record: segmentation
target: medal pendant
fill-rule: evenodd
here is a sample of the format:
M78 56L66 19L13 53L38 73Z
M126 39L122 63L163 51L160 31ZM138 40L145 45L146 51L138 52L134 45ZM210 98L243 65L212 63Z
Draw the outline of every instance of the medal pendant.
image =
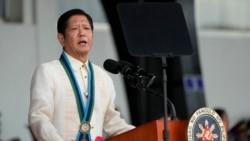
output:
M90 123L86 121L85 121L81 123L80 128L80 132L84 134L86 134L90 131L91 127Z

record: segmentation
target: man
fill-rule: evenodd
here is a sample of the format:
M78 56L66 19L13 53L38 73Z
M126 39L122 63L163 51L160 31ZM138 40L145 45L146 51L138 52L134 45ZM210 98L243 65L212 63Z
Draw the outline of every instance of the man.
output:
M35 137L40 141L53 141L94 140L102 135L103 130L109 136L116 135L125 132L134 128L134 126L128 125L120 116L119 112L115 111L115 107L114 103L115 97L115 91L112 80L106 72L101 68L88 60L88 53L90 52L93 42L93 22L91 17L83 11L79 9L73 9L66 12L59 17L57 25L58 34L57 36L59 41L63 48L63 51L59 59L39 65L34 72L31 83L31 94L29 116L29 124Z

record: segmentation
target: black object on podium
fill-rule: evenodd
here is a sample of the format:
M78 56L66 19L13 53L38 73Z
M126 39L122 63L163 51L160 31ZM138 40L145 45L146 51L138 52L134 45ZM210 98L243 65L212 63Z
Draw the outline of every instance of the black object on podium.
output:
M167 76L166 72L167 68L167 57L190 55L193 53L193 50L190 37L181 5L179 3L165 2L167 3L153 2L140 2L138 3L119 3L117 6L118 13L120 20L128 51L132 56L145 57L158 57L162 59L163 79L164 105L164 126L163 137L165 141L168 141L169 137L167 117L168 117L167 104Z

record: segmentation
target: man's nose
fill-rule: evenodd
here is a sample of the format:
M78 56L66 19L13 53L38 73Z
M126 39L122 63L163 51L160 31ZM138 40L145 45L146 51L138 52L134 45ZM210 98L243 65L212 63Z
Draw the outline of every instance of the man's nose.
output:
M80 28L79 31L79 36L83 36L87 33L86 32L84 29Z

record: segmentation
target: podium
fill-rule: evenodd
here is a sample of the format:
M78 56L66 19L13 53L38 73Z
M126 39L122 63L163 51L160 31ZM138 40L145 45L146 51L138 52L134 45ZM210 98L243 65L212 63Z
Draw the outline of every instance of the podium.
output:
M106 139L106 141L164 141L163 136L164 124L164 120L162 119L158 119L160 120L155 120L139 126L136 128L124 133ZM168 123L169 136L169 140L167 141L187 141L186 135L187 129L187 124L188 124L186 120L169 120Z

